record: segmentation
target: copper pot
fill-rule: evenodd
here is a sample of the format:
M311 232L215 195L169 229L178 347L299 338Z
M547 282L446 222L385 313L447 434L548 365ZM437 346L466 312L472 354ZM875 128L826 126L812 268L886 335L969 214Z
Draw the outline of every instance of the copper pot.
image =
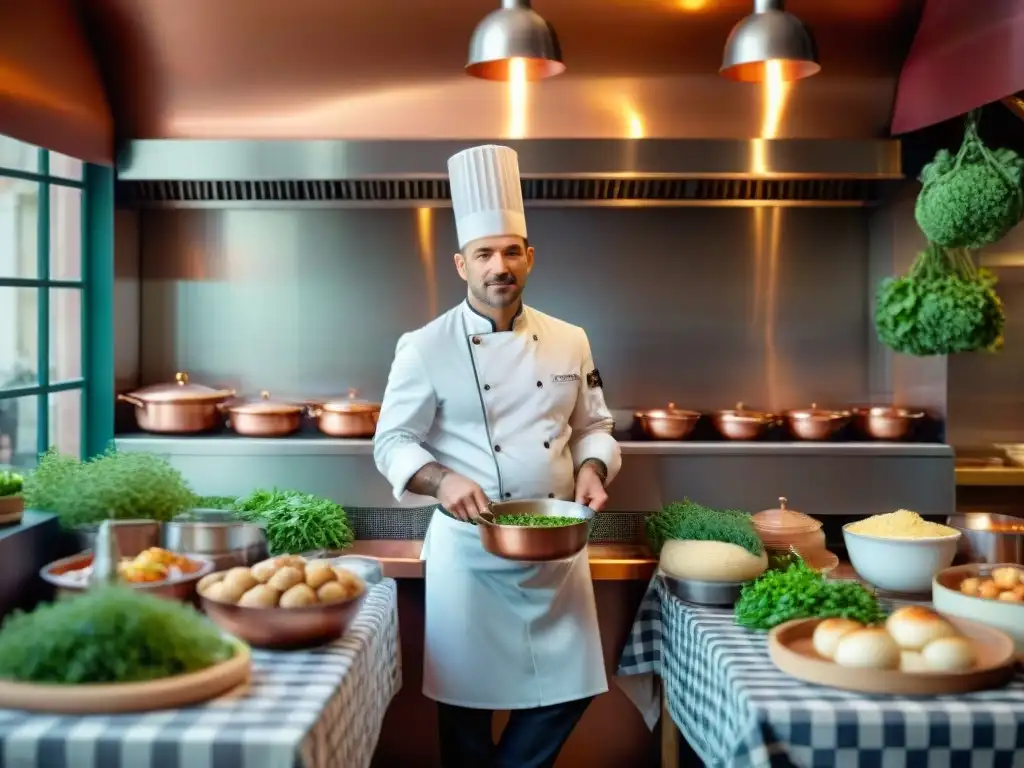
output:
M269 392L265 390L260 393L260 399L233 404L222 408L228 413L227 424L239 435L255 437L280 437L294 433L301 428L305 407L300 404L271 400Z
M374 403L359 399L358 390L350 389L346 398L309 405L309 415L317 420L320 431L333 437L353 439L370 438L375 434L377 421L380 413L380 404Z
M493 503L477 520L482 547L488 552L503 559L524 562L544 562L564 559L575 555L586 547L589 536L590 526L595 514L589 507L573 502L554 499L520 500ZM501 525L495 524L495 518L504 515L514 515L568 517L580 518L580 522L572 525L553 527L536 527Z
M219 426L222 418L218 406L236 395L234 390L218 389L190 383L187 372L178 372L175 383L150 386L126 395L120 394L116 397L135 406L136 419L140 428L151 433L189 434L207 431Z
M732 440L752 440L764 434L769 428L777 423L777 418L770 413L746 409L743 403L738 403L735 409L716 411L712 417L713 423L717 430L725 437Z
M898 440L902 438L909 432L912 422L923 417L925 413L894 406L869 406L852 409L854 423L859 432L868 437L880 440Z
M799 440L823 440L830 437L849 421L850 415L849 411L819 409L816 403L812 403L811 408L789 410L784 415L784 420L791 434Z
M701 414L695 411L677 409L674 403L670 403L666 409L656 409L636 412L635 416L645 434L652 439L673 441L682 440L692 432L700 418Z

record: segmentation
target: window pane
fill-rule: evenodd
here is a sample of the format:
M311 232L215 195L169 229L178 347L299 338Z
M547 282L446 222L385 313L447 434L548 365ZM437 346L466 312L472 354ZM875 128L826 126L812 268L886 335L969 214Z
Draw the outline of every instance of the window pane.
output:
M0 176L0 277L37 278L38 203L40 187L38 183Z
M37 396L0 400L0 465L6 464L21 468L33 468L37 462Z
M38 288L26 288L0 287L0 390L37 385L37 357L38 349L37 324Z
M49 440L48 445L57 448L60 453L80 458L81 450L82 410L82 392L78 389L49 394Z
M50 186L50 278L57 280L81 280L82 225L81 220L82 190L54 185Z
M82 297L80 289L50 289L50 324L49 328L50 350L50 381L55 382L79 378L82 373L82 340L81 327Z
M39 149L33 145L4 136L0 136L0 168L7 168L24 171L38 172Z
M52 151L49 154L49 174L52 176L76 180L81 180L83 175L83 162L78 159Z

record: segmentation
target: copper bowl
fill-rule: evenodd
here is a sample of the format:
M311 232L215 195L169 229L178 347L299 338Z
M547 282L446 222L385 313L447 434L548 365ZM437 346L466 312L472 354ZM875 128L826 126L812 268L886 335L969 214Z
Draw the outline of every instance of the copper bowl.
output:
M797 439L810 441L827 439L833 435L849 421L851 415L848 411L824 409L818 408L817 404L813 403L810 408L789 410L782 416L791 434Z
M696 411L677 409L674 403L670 403L666 409L656 409L636 412L635 416L645 434L651 439L675 441L682 440L692 432L700 418L701 414Z
M854 424L857 430L862 434L873 439L884 440L898 440L906 436L910 429L913 422L923 417L925 413L894 406L867 406L852 409Z
M482 545L487 552L504 559L525 562L542 562L560 560L574 556L586 547L592 522L596 513L588 507L572 502L554 499L520 500L494 503L477 521ZM513 515L579 518L580 523L556 527L541 527L498 525L493 520L501 515Z
M714 425L721 435L732 440L751 440L761 436L771 427L777 424L777 418L770 413L746 409L742 403L738 403L735 409L718 411L713 414L712 419Z
M197 581L213 571L214 565L213 561L207 558L189 555L188 559L200 565L199 569L193 572L179 577L156 582L135 583L131 582L121 582L126 586L164 598L187 602L193 598ZM70 579L64 574L87 567L92 564L93 554L90 550L73 556L54 561L40 570L40 575L42 579L57 589L58 593L67 593L74 594L84 592L89 588L89 584Z
M361 594L348 600L296 608L256 608L215 601L200 595L200 605L205 614L220 627L254 647L273 649L287 649L306 648L326 644L342 637L358 613L369 590L378 578L366 578L367 573L356 573L364 579L365 588Z

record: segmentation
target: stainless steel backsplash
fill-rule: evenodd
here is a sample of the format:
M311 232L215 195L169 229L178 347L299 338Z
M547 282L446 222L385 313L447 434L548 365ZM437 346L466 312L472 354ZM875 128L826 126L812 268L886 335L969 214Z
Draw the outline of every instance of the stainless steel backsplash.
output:
M528 228L538 259L526 296L531 305L587 328L613 409L673 403L696 409L727 407L738 401L770 409L802 404L859 402L888 394L869 385L869 214L865 209L789 208L575 209L531 209ZM141 277L137 381L128 381L134 350L118 348L119 387L170 380L176 371L187 370L195 381L233 385L248 393L265 389L284 395L329 395L354 387L373 399L382 395L397 337L461 300L465 292L451 262L455 239L451 210L259 210L153 210L137 213ZM118 303L119 321L134 324L129 311ZM118 261L136 258L123 248Z

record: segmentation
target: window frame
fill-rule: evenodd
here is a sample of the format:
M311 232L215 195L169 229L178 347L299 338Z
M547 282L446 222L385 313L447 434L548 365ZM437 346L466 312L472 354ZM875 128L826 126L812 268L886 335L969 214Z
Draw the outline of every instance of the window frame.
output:
M113 169L83 162L81 180L55 175L50 172L50 150L37 148L36 172L0 166L0 176L38 184L36 274L33 278L0 276L0 287L35 289L37 297L36 332L37 340L36 383L31 386L0 389L0 402L25 397L37 397L36 452L39 456L50 448L50 394L79 390L81 399L80 452L83 459L101 453L113 438L114 361L113 356ZM82 373L78 378L54 382L50 380L50 299L52 289L74 289L80 292L81 317ZM50 191L55 185L81 191L81 269L78 280L51 279L51 229Z

